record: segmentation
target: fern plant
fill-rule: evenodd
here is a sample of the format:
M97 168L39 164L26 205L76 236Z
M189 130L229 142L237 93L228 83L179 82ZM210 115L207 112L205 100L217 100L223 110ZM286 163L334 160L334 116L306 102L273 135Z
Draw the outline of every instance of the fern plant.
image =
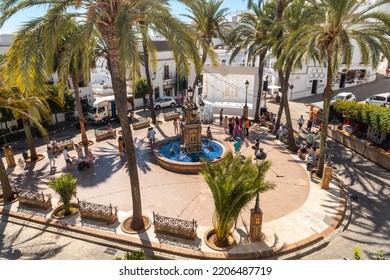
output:
M271 161L266 161L259 167L255 166L250 157L243 161L239 156L235 156L230 152L223 161L213 165L209 162L205 161L200 173L205 179L212 193L214 201L215 209L214 215L212 221L217 238L216 246L223 246L227 244L229 236L232 233L234 225L243 207L247 205L256 195L274 188L274 184L265 181L265 175L271 165Z
M64 206L64 215L66 216L71 214L71 198L76 197L77 191L77 179L73 177L73 173L67 173L69 174L62 175L56 178L52 179L49 183L50 188L51 188L58 193Z

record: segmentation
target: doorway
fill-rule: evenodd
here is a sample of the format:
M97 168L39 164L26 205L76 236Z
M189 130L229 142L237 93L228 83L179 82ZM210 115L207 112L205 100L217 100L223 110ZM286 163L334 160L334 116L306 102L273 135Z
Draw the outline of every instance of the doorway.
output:
M313 80L312 83L311 94L317 94L318 84L318 80Z

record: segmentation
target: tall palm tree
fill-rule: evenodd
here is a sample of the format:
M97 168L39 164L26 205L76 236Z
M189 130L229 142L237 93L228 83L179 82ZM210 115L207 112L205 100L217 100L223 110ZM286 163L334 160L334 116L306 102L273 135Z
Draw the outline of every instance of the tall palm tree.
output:
M322 119L322 127L320 145L319 165L317 174L321 177L324 167L326 147L327 130L329 119L330 100L333 92L332 87L333 78L336 72L342 64L342 60L345 59L346 68L351 64L354 47L355 43L360 51L361 59L362 63L366 65L370 63L376 69L383 55L389 60L390 56L390 39L388 35L390 28L390 14L381 10L380 6L390 2L385 0L374 1L370 2L361 0L346 0L342 1L332 0L321 0L319 1L307 1L307 5L313 12L312 16L315 20L310 24L303 26L291 35L290 43L305 42L306 49L301 51L311 57L314 52L319 51L321 55L318 61L325 62L327 69L327 78L324 93L324 101Z
M49 0L44 2L29 0L0 0L0 26L17 12L26 8L47 4L47 12L50 16L50 23L47 27L46 37L46 41L55 46L58 39L56 30L59 26L58 14L67 14L85 23L97 32L107 48L108 64L110 71L116 104L126 149L133 205L133 214L130 227L135 230L144 230L144 221L142 213L141 197L135 149L127 112L127 103L126 80L135 83L140 74L140 65L141 59L138 47L139 36L136 26L138 22L146 21L158 24L161 28L161 33L167 38L174 53L176 61L181 62L177 67L178 76L186 77L189 71L189 61L185 58L193 56L196 49L186 28L176 19L171 16L169 10L165 4L168 1L146 0L73 0L66 1L58 0ZM161 21L161 17L155 18L153 11L158 11L157 15L164 16L165 21ZM139 11L148 11L148 17Z
M241 210L245 206L259 193L265 192L274 188L275 184L265 181L265 176L271 165L271 161L266 161L259 167L253 165L250 157L242 161L239 156L235 156L230 152L223 161L213 165L206 160L200 173L205 179L212 193L214 201L215 211L213 218L213 226L217 236L218 244L222 245L226 244L228 238L231 233Z
M219 65L218 56L214 50L214 46L212 42L212 38L219 38L226 42L226 37L231 28L230 25L226 19L229 11L227 8L220 8L224 0L200 0L198 1L183 1L187 6L186 10L191 14L184 14L183 16L189 18L192 22L189 28L195 34L197 43L202 52L201 67L203 68L206 59L209 58L212 65L217 66ZM200 77L200 72L197 72L195 79L193 83L193 88L195 88L199 81Z
M27 57L31 54L31 50L35 50L34 56L38 56L42 59L35 60L33 65L27 61L23 65L23 76L26 79L18 79L24 83L28 83L32 80L30 76L24 76L25 71L33 67L36 68L38 64L43 69L47 69L48 75L57 71L60 82L60 88L68 87L68 79L70 76L74 90L76 110L77 110L82 142L86 153L88 149L88 141L80 97L79 82L82 81L88 83L90 79L90 69L92 65L93 52L95 45L94 39L97 37L90 33L94 30L91 30L85 24L77 23L74 18L62 14L57 15L57 23L56 32L61 35L55 43L45 40L47 31L48 32L53 30L46 30L50 23L51 14L47 15L32 22L26 23L17 32L13 40L13 45L9 61L13 62L17 61L21 57ZM63 91L59 91L59 99L63 101ZM42 83L33 85L41 87ZM14 67L10 67L14 69L21 69ZM80 41L85 43L80 45Z
M228 37L229 46L234 49L231 55L230 62L231 63L239 52L243 50L247 51L248 60L254 62L258 59L259 63L258 72L259 82L254 119L255 122L259 121L259 116L262 90L265 59L270 47L266 40L273 25L273 19L275 16L275 9L271 9L271 5L264 6L264 0L258 0L257 4L252 3L250 7L250 12L244 13L241 18L238 24L231 32Z

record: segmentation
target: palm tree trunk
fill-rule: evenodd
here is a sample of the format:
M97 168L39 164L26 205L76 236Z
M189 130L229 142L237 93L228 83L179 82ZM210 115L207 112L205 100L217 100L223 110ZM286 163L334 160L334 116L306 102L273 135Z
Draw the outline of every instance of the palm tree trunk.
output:
M331 101L332 91L333 72L332 65L332 51L328 51L327 83L324 92L324 98L322 118L322 127L320 139L320 146L319 161L317 170L316 174L320 177L322 177L323 170L324 168L326 147L327 131L329 119L330 99Z
M153 125L157 123L156 114L156 113L154 109L154 96L153 89L150 76L149 61L149 54L147 49L146 40L146 35L143 35L143 43L144 61L144 65L147 82L148 87L147 89L147 93L149 97L149 108L151 115Z
M141 230L145 228L142 213L141 197L136 157L136 152L134 146L132 133L127 114L127 98L125 73L123 73L120 63L119 36L113 25L100 24L99 27L103 38L107 46L111 72L111 76L115 99L117 104L117 109L125 145L125 150L127 155L127 159L131 188L133 207L133 212L131 228L134 230Z
M201 73L197 73L193 84L193 88L195 91L195 87L198 85L198 81L200 80L200 77ZM204 50L202 56L202 70L204 65L204 64L207 58L207 51ZM211 43L208 43L208 47L210 44Z
M39 158L38 157L35 146L33 136L31 130L30 124L28 118L22 117L23 125L25 132L27 143L29 147L31 157L31 161L35 161Z
M88 153L88 140L86 132L85 124L85 120L83 115L79 92L78 79L73 75L71 75L72 82L74 89L75 99L75 103L78 114L79 121L81 134L82 142L85 152L84 154L87 155Z
M6 172L5 166L3 162L2 158L0 158L0 180L2 188L4 202L8 202L13 200L13 192L10 184L9 179Z
M264 66L264 62L265 54L263 55L259 55L259 70L258 68L259 85L257 95L256 105L254 118L254 122L259 122L260 107L261 101L261 96L263 88L263 80Z

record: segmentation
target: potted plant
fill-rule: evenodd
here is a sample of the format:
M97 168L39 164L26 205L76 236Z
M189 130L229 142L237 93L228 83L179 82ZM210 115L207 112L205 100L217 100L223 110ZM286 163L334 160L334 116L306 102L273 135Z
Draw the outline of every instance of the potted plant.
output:
M73 177L72 173L67 173L69 174L62 175L58 177L53 179L49 182L49 186L59 195L63 204L54 211L54 216L56 217L63 218L69 216L78 212L77 204L71 202L71 198L76 197L77 191L77 179Z
M205 179L212 193L215 207L215 211L212 219L213 229L206 234L205 238L206 244L213 249L224 248L226 249L234 243L232 236L234 226L243 207L247 205L256 195L274 188L274 184L265 181L265 175L271 165L271 161L265 161L258 167L252 164L252 160L250 157L244 160L241 159L240 156L234 156L230 151L224 160L212 165L209 161L204 161L204 165L200 173ZM211 242L213 246L209 245Z

